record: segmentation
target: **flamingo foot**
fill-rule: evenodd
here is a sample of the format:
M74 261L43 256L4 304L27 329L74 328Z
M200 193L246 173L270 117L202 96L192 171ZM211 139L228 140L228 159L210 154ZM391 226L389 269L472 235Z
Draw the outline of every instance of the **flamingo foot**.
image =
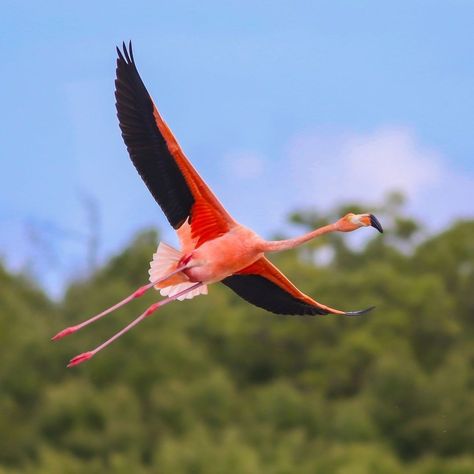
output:
M86 361L93 357L95 353L94 351L89 351L78 355L71 359L67 367L70 368L77 365L81 364L81 363Z
M79 329L80 329L80 326L71 326L59 332L54 336L50 339L53 341L55 341L67 336L75 332Z

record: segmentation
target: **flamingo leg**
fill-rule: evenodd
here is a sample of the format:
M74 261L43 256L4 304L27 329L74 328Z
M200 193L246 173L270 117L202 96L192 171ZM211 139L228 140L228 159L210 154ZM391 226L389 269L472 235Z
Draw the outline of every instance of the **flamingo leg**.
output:
M78 355L71 359L67 367L72 367L81 363L91 358L100 351L109 345L157 310L161 307L175 300L181 296L197 288L204 283L199 282L194 285L172 296L153 304L139 316L125 327L103 343L92 350Z
M130 295L119 302L100 313L86 320L81 323L67 328L61 331L51 338L51 340L55 341L71 334L96 321L103 317L128 303L134 299L141 297L144 293L157 284L180 272L187 267L183 265L164 277L140 287Z

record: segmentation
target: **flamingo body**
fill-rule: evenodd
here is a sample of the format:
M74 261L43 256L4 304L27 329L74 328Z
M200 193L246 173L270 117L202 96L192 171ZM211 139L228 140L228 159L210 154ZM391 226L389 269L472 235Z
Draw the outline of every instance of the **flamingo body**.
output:
M90 358L162 306L176 300L190 298L207 293L207 285L220 281L248 302L273 313L293 315L317 315L336 314L350 316L360 315L372 309L349 312L338 310L322 304L300 291L265 257L265 253L292 249L320 235L335 231L346 232L370 225L383 233L381 225L372 214L348 214L337 221L296 238L279 241L266 241L251 230L237 223L224 208L186 157L170 129L159 113L137 70L130 42L128 49L123 43L123 50L116 49L118 54L115 87L116 105L120 128L132 162L152 195L160 206L172 227L176 230L181 246L180 251L161 243L153 257L149 271L150 283L140 288L119 303L80 324L65 329L52 338L56 340L72 333L112 312L153 287L159 290L166 298L150 307L121 331L93 350L79 355L71 360L69 366L76 365Z
M203 282L208 284L218 282L238 272L247 267L263 256L262 245L262 240L252 231L241 225L235 225L226 233L214 239L207 241L191 252L189 263L189 268L183 271L190 281L197 282Z

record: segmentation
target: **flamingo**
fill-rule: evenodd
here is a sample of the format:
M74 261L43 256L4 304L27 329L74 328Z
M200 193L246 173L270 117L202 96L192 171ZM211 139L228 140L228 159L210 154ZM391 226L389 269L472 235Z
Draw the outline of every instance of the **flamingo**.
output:
M93 350L78 355L70 360L68 367L77 365L91 358L164 305L176 300L190 299L199 295L206 295L210 284L221 282L249 303L276 314L295 315L334 315L357 316L370 311L373 307L358 311L343 311L321 304L299 290L264 255L295 248L319 236L332 232L350 232L362 227L372 226L382 233L382 226L375 216L369 213L361 214L348 213L335 222L295 238L276 241L267 241L234 220L215 196L186 157L170 129L159 113L137 70L130 41L128 48L123 42L122 49L117 48L115 91L117 115L123 138L134 166L164 213L171 226L176 230L181 248L177 250L161 241L150 264L149 282L115 305L83 322L60 331L51 340L57 340L75 332L103 317L153 288L159 290L164 299L153 304L127 326Z

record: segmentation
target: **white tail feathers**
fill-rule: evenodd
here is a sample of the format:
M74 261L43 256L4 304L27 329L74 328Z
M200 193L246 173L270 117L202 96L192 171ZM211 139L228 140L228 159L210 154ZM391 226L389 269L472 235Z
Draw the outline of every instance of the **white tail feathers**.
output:
M184 283L179 283L179 284L166 287L160 290L161 296L167 296L171 297L182 291L195 285L195 282L186 282ZM180 301L187 299L191 299L201 294L206 295L208 294L207 285L202 285L194 290L184 294L184 295L177 298Z
M149 281L153 282L165 277L175 269L177 264L182 256L181 252L175 249L167 244L160 242L156 251L153 255L153 259L150 263L149 276ZM196 284L196 282L186 281L171 285L160 289L161 295L171 297L184 290L191 287ZM180 301L193 298L201 294L208 295L207 285L203 285L177 298Z
M172 271L174 270L181 257L181 253L172 247L160 241L156 252L153 255L153 259L150 263L150 268L148 272L150 276L150 283L164 277Z

